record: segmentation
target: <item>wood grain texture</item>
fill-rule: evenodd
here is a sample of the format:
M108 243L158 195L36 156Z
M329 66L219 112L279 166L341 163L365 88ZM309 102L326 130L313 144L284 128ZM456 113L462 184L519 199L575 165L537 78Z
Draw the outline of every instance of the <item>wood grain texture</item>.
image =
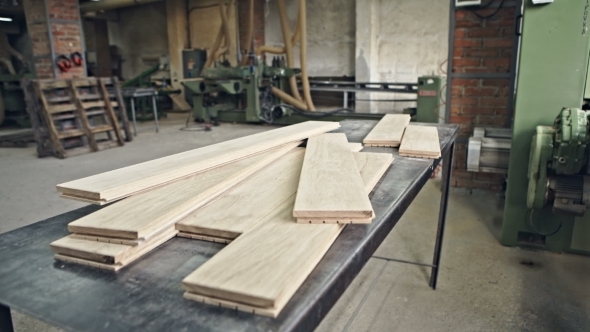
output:
M364 145L373 146L399 147L406 127L410 121L410 115L406 114L386 114L368 134L363 141Z
M124 266L135 260L163 243L176 236L177 232L173 226L163 231L152 238L136 246L131 246L119 244L71 238L71 236L67 236L50 244L50 248L57 254L65 256L94 262L102 264Z
M181 231L196 234L234 239L259 222L274 209L277 204L287 199L295 193L301 170L305 148L296 148L268 166L262 171L230 190L217 200L195 211L176 223L176 228Z
M310 121L302 123L252 135L161 158L57 185L57 191L65 194L92 200L109 202L129 196L146 189L151 188L216 167L292 142L298 141L336 129L340 127L339 123L333 122Z
M234 239L230 239L218 237L214 237L210 236L196 234L181 232L179 231L177 234L178 237L182 237L187 238L199 240L210 242L227 244L231 243Z
M373 210L368 197L365 192L363 182L352 153L349 148L345 134L325 134L313 137L308 140L294 207L293 215L298 218L327 218L342 217L358 219L369 218L373 215Z
M360 152L363 148L363 147L362 143L348 143L349 145L350 150L353 152Z
M399 151L400 156L427 158L436 159L441 157L440 142L439 143L438 131L436 127L420 126L408 126L401 145Z
M275 209L260 222L230 244L183 280L183 286L187 293L183 296L188 299L267 316L276 317L321 259L345 226L336 224L322 225L296 224L292 212L296 195L292 194L290 198L280 203L275 202ZM375 184L376 171L384 168L372 165L371 158L382 164L385 159L377 154L359 158L365 161L360 172L366 182L364 192L370 192Z
M145 241L146 240L119 239L121 238L108 237L92 235L88 235L74 233L69 235L71 238L76 239L94 241L100 242L109 243L121 244L131 246L135 246Z
M163 229L172 225L190 213L214 199L242 181L250 177L258 171L286 153L294 149L300 142L296 142L213 169L150 191L127 198L70 223L67 228L74 233L112 237L126 239L146 239Z

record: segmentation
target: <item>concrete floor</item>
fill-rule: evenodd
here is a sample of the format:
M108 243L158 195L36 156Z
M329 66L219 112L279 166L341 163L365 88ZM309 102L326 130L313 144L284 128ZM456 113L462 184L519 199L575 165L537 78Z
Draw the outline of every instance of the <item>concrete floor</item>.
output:
M372 258L316 331L511 331L590 331L590 257L531 251L501 246L497 240L500 231L503 201L495 194L482 192L470 193L464 190L452 190L438 289L433 292L428 286L429 270L423 267ZM0 208L2 212L1 233L80 207L85 204L58 198L55 184L214 143L271 129L267 126L224 124L210 132L178 130L184 123L184 117L172 115L164 120L159 135L148 128L148 123L133 142L122 147L62 160L51 158L37 159L34 148L20 149L0 149ZM426 262L431 262L440 194L440 181L436 179L428 183L378 250L376 256ZM28 316L13 312L16 331L61 331Z

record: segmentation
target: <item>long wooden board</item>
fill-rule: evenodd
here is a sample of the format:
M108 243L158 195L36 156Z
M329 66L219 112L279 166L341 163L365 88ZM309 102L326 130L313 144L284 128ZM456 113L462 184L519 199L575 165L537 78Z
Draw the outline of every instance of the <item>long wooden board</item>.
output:
M50 249L57 254L56 259L63 256L75 259L113 266L118 268L123 267L167 241L176 236L177 232L172 226L150 239L136 246L132 246L112 243L108 243L81 239L76 239L69 236L57 240L50 244Z
M195 211L176 223L176 228L183 232L232 239L236 238L261 220L274 209L276 204L285 200L294 194L298 183L305 149L298 148L293 150L252 177L229 191L221 198Z
M382 153L353 153L355 161L367 188L373 188L394 160L393 155ZM358 219L350 218L347 219L338 217L336 218L298 218L296 222L300 223L327 224L325 223L347 224L362 224L371 223L374 217L373 215L371 218L362 218ZM371 189L368 190L367 194L370 194Z
M292 214L296 195L292 194L289 199L278 204L271 214L234 241L183 280L183 286L186 291L185 298L201 302L273 317L275 318L321 259L344 227L344 225L313 225L297 224ZM377 182L373 178L377 175L370 170L386 170L391 163L390 158L386 162L384 158L376 158L375 162L381 165L376 165L371 162L373 156L367 156L366 171L361 170L367 185L362 191L369 193Z
M93 235L135 240L148 238L159 231L172 225L193 211L213 200L229 189L250 177L258 171L296 147L300 142L295 142L216 168L147 192L130 197L120 202L115 203L68 224L68 228L71 232L88 235Z
M422 126L412 126L407 126L403 141L399 149L400 156L437 159L441 157L440 142L439 143L438 131L436 127Z
M405 129L410 121L410 115L406 114L386 114L368 134L363 141L364 144L368 146L375 146L396 147L400 146Z
M248 136L161 158L57 185L57 190L69 197L78 197L99 202L109 202L129 196L146 189L151 188L216 167L289 143L298 141L336 129L340 127L339 123L333 122L307 121L306 122Z
M297 197L294 208L293 215L298 218L326 218L343 217L356 219L371 218L374 212L368 197L365 192L363 182L352 153L349 147L345 134L337 134L326 134L310 138L308 141L297 192Z

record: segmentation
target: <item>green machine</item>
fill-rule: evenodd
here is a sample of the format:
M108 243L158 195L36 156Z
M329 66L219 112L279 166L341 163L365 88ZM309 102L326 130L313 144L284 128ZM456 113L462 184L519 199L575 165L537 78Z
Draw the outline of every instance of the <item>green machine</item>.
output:
M590 213L585 212L590 202L590 180L589 113L582 109L590 109L585 100L590 99L588 80L590 33L588 29L588 12L590 7L586 0L557 0L549 3L535 4L533 0L524 0L523 25L512 141L501 241L504 245L527 247L557 252L571 252L590 255Z
M214 67L205 69L200 78L186 79L181 83L193 93L193 115L196 120L209 123L226 122L241 122L258 123L262 122L278 124L291 124L311 120L340 121L347 118L379 120L384 114L356 113L343 109L330 112L305 112L286 104L277 97L277 90L290 93L288 81L290 77L300 74L300 69L287 67L283 58L274 57L270 66L261 61L249 66L232 67L227 63L217 63ZM417 84L334 82L320 82L330 86L326 89L343 89L337 91L365 91L413 93L418 95L417 100L417 108L407 110L413 117L415 121L436 123L439 119L438 112L440 105L441 78L434 76L420 77ZM359 85L375 85L387 87L389 85L401 85L412 89L383 90L382 88L359 87Z

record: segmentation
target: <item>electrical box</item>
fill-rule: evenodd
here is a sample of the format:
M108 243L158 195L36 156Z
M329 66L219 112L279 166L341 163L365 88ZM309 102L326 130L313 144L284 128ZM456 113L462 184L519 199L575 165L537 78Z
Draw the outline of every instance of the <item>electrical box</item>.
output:
M482 4L482 0L455 0L455 6L457 7L474 6L478 6Z

